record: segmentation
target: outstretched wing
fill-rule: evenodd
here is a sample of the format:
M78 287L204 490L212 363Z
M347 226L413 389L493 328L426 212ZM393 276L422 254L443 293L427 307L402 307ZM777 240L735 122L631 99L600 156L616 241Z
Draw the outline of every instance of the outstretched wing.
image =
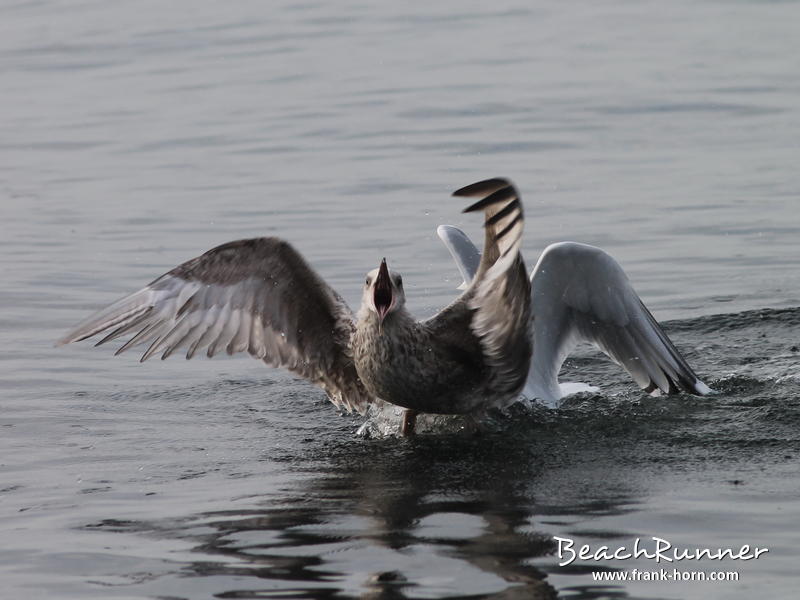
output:
M609 255L600 249L589 245L571 242L560 242L545 249L531 275L533 312L535 321L534 342L537 352L533 364L529 386L543 400L554 404L559 397L557 377L564 360L579 342L586 341L592 343L628 372L637 384L648 393L676 393L680 391L702 395L711 391L698 377L639 298L619 264Z
M549 246L542 255L532 273L532 303L534 319L534 351L529 378L523 393L553 406L557 405L561 392L558 382L558 374L565 359L579 342L590 342L624 368L640 386L648 392L674 393L680 391L701 395L708 394L711 390L697 377L637 295L619 264L603 250L583 244L564 242ZM480 260L474 255L477 251L464 233L452 226L439 226L447 229L447 235L441 237L456 261L461 272L476 272ZM460 244L451 244L452 239L460 239Z
M178 266L140 290L120 300L81 323L57 343L64 344L81 340L110 331L97 345L136 332L115 354L147 342L151 343L140 359L146 360L158 352L163 360L177 350L185 347L187 360L205 347L209 358L224 350L229 354L245 351L273 366L282 366L322 387L337 406L363 412L371 399L359 380L353 364L349 345L353 327L352 314L343 299L318 276L290 244L277 238L257 238L224 244Z
M530 321L530 287L520 249L524 221L522 205L517 191L511 182L505 179L497 178L476 183L458 190L452 195L463 197L477 197L481 198L463 212L483 211L485 232L484 249L473 281L465 294L469 309L474 311L470 325L473 332L480 340L487 363L491 368L491 386L498 396L517 393L523 386L528 372L531 356Z

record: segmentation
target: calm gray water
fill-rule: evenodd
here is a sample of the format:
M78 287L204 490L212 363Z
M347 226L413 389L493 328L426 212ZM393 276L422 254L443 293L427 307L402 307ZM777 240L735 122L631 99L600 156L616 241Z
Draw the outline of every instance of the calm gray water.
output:
M553 598L794 598L800 548L800 388L799 149L800 143L800 3L743 1L496 3L150 2L11 0L0 4L0 332L0 598ZM364 274L385 255L404 276L412 310L428 316L454 296L458 276L434 229L446 221L479 235L479 219L462 216L450 190L495 174L512 177L524 195L528 220L524 248L530 264L549 242L570 239L600 245L620 260L644 299L718 396L647 399L615 367L587 349L568 362L564 378L601 385L602 394L572 399L562 411L520 410L487 424L484 433L425 435L412 440L358 438L359 417L338 415L320 390L247 358L139 362L87 344L55 349L52 342L85 315L216 244L242 237L277 234L289 239L353 306ZM655 535L687 547L769 547L759 560L681 564L682 570L739 570L739 583L597 583L590 572L655 568L652 560L582 561L560 568L551 536L615 547Z

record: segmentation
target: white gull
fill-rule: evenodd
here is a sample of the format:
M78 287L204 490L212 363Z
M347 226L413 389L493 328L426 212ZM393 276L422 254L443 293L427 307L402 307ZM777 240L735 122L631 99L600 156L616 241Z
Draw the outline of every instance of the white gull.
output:
M698 395L710 394L712 390L699 379L636 293L620 265L608 254L599 248L585 244L572 242L560 242L547 246L530 275L534 349L529 375L521 396L556 408L564 396L574 392L593 388L580 384L559 384L558 375L565 360L580 342L587 342L594 345L625 370L644 391L653 395L683 392ZM465 282L462 286L468 286L477 272L481 254L465 233L456 227L441 224L437 232L452 255Z

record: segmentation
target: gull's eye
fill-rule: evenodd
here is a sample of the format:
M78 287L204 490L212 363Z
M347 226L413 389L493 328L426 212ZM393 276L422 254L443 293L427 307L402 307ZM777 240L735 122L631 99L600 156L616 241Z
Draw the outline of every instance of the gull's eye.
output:
M397 287L401 287L402 285L402 277L398 275L395 280Z
M367 277L365 282L366 286L370 286L371 282L371 278L369 277Z

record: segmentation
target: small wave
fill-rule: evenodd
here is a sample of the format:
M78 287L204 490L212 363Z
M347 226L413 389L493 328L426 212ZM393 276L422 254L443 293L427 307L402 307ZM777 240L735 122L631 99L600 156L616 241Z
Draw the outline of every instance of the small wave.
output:
M767 325L796 326L800 325L800 307L792 307L788 308L767 308L743 311L738 313L722 313L694 318L668 321L662 324L671 332L689 332L712 333L722 331L730 331L742 329L757 325L762 326Z

